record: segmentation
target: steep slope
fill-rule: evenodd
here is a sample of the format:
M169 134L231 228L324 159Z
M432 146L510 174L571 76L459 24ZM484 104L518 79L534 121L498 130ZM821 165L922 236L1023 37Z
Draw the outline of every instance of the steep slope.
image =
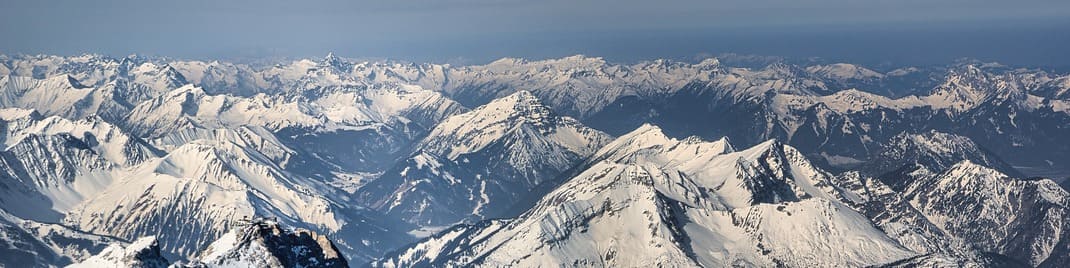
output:
M134 104L187 84L184 77L166 63L155 63L148 58L133 56L122 58L113 58L97 55L83 55L72 57L40 56L17 57L10 62L13 66L9 78L2 78L4 84L3 105L10 107L20 107L37 109L46 115L57 115L72 119L77 119L94 114L110 120L121 119Z
M54 116L42 119L36 112L5 110L12 116L0 119L0 133L4 147L0 152L0 177L4 178L0 183L5 194L0 201L8 211L23 218L52 222L60 220L61 215L84 200L93 196L107 188L119 174L121 168L132 166L158 156L159 151L152 146L95 116L73 121ZM27 204L23 200L35 200Z
M244 216L257 215L273 215L289 225L312 229L338 237L343 240L342 248L359 261L375 256L378 251L406 241L407 237L394 235L393 225L369 215L375 214L358 207L345 205L344 196L318 181L292 176L270 161L269 157L253 149L224 141L197 140L174 149L166 156L143 163L124 176L113 186L80 204L66 215L65 222L82 230L109 234L129 239L152 235L158 237L163 250L185 256L189 256L226 232L228 223Z
M1030 267L1029 265L1003 256L995 255L988 256L979 262L974 262L964 263L959 259L945 255L937 254L926 254L886 264L871 266L877 268L901 268L924 267L938 267L942 268L965 267L1022 267L1020 268Z
M0 197L0 204L6 210L20 217L43 221L58 221L62 214L86 199L92 197L105 189L112 183L115 166L93 151L85 142L68 134L45 135L29 135L0 152L0 186L0 191L5 192Z
M936 172L941 172L961 161L966 160L1001 171L1002 173L1020 176L1014 168L987 150L981 147L968 138L952 134L934 131L914 134L904 132L882 145L881 150L866 164L859 168L871 176L879 176L885 183L897 190L902 190L911 181L896 181L895 179L904 177L887 173L897 172L912 171L920 167Z
M559 116L543 105L531 94L524 90L465 113L448 118L431 130L429 135L417 144L411 156L385 172L383 176L361 188L357 193L360 199L371 207L413 223L428 225L451 224L465 218L499 217L537 187L544 187L607 141L608 135L582 125L572 118Z
M91 116L78 120L70 120L56 116L40 119L29 116L24 121L13 124L9 120L4 143L9 146L19 142L28 135L46 135L69 134L78 139L86 142L92 150L111 162L123 166L130 166L138 164L148 159L158 157L160 153L158 149L118 127L97 116Z
M958 134L969 138L1017 166L1056 168L1066 166L1063 145L1059 138L1070 134L1064 126L1070 115L1065 112L1063 100L1042 97L1039 88L1056 76L1033 70L1009 70L969 64L956 65L932 75L915 78L934 81L923 95L891 98L871 93L873 88L838 90L833 81L801 71L792 65L774 64L761 69L723 68L710 74L708 80L694 80L682 87L666 90L666 94L617 98L599 112L581 118L592 126L614 134L645 122L657 123L674 136L700 135L706 138L727 136L742 144L756 144L771 138L784 140L810 156L823 156L831 166L846 167L865 161L876 153L882 143L903 132L922 132L932 130Z
M286 229L276 222L265 219L256 219L241 224L207 247L193 263L186 265L195 267L349 267L345 257L327 237L305 229Z
M1059 138L1069 135L1062 123L1070 118L1070 101L1065 99L1067 75L1032 69L1015 69L996 64L967 61L937 67L903 67L884 74L850 63L818 64L814 61L765 61L760 65L736 69L712 58L695 63L661 60L647 61L629 65L612 63L600 58L580 56L535 61L509 58L482 65L458 66L380 61L355 61L331 55L323 59L274 62L270 65L217 62L178 61L134 56L116 59L95 55L71 57L43 56L16 56L4 61L13 77L60 80L67 75L100 92L86 106L91 109L98 100L109 97L129 109L145 100L159 97L187 80L200 85L211 95L230 94L252 99L257 93L291 97L365 87L415 85L427 91L437 91L473 108L520 90L530 91L559 113L575 117L593 127L615 135L625 133L645 122L656 122L674 136L700 135L706 138L728 136L738 143L751 145L773 138L789 142L809 156L823 156L831 165L858 163L873 155L877 145L904 131L919 132L935 130L966 136L1016 165L1052 170L1065 169L1070 155ZM391 131L348 133L327 138L365 140L372 136L421 137L421 131L402 131L395 125ZM384 159L400 157L405 151L376 150L365 154L346 154L319 147L313 152L339 158L367 158L371 155L389 155ZM386 159L364 160L376 163L358 172L376 173L389 166ZM109 120L126 114L122 109L96 109L98 115ZM409 145L402 137L385 140L392 149ZM38 108L47 116L64 106ZM799 102L786 110L781 97ZM315 144L306 139L287 143L305 145ZM299 129L279 136L299 136ZM435 124L421 124L425 131ZM342 168L359 169L353 163ZM323 110L324 115L343 117Z
M458 66L381 61L356 61L330 55L324 59L274 62L270 65L217 62L177 61L136 56L116 59L95 55L73 57L17 56L6 61L13 75L51 80L67 74L96 91L116 92L115 100L129 107L162 95L188 79L211 95L230 94L250 99L258 93L291 97L365 87L415 85L427 91L437 91L473 108L520 90L530 91L556 111L579 119L588 125L615 135L625 133L645 122L656 122L674 136L700 135L706 138L728 136L738 143L752 145L774 137L792 144L809 156L823 156L830 166L848 166L867 160L883 142L904 131L917 132L935 130L966 136L1016 165L1048 170L1066 169L1067 149L1058 138L1068 135L1062 123L1070 118L1070 101L1065 99L1067 75L1031 69L1014 69L999 65L966 60L947 66L899 68L884 74L850 63L818 64L814 61L764 61L761 65L735 69L713 58L694 63L665 60L647 61L629 65L612 63L600 58L580 56L535 61L509 58L482 65ZM331 151L330 147L310 146L318 149L312 152L337 158L362 158L372 166L340 163L334 165L369 174L381 172L391 159L403 156L405 151L374 150L360 155ZM425 132L400 130L394 125L392 130L332 135L326 139L366 140L376 136L387 136L388 149L410 145L402 136L421 137ZM786 110L781 97L800 103ZM309 146L316 143L303 139L288 144ZM299 136L303 130L293 130L279 137ZM110 120L117 115L107 108L108 114L97 114ZM369 159L374 155L387 155L382 159ZM424 131L435 124L422 124Z
M213 94L227 93L240 96L251 96L260 93L275 93L275 88L272 88L270 83L262 76L258 75L258 70L248 65L228 62L214 61L207 62L199 61L177 61L168 63L191 84L204 88L206 92Z
M1070 225L1067 215L1070 211L1070 194L1048 179L1030 180L1013 179L996 170L976 164L967 160L956 164L944 172L924 177L908 187L905 195L913 206L923 213L938 227L986 251L999 253L1035 266L1056 267L1069 262L1070 232L1065 232Z
M59 222L128 239L157 234L165 253L191 254L224 233L228 220L247 215L277 215L281 222L336 237L338 249L360 264L410 239L401 232L413 228L394 217L425 227L418 234L460 221L511 218L454 228L459 232L497 232L531 238L533 220L516 218L546 193L571 178L618 188L596 190L570 185L598 196L575 198L576 193L561 194L561 202L611 200L611 208L587 206L578 215L614 236L593 236L591 243L563 237L562 244L644 246L628 239L676 246L645 252L615 248L612 260L599 252L547 252L535 246L510 244L537 253L540 264L568 262L621 264L625 261L672 265L724 264L730 259L753 265L850 266L897 262L903 265L985 266L1010 260L1037 266L1061 266L1066 264L1065 200L1045 179L1021 179L1030 176L1065 176L1070 157L1070 89L1066 74L966 61L943 67L905 67L881 74L860 65L778 61L737 69L714 58L695 63L661 60L624 65L584 56L545 60L502 59L486 65L460 66L343 59L332 54L321 60L265 61L256 63L197 62L135 56L0 56L0 208L12 214L11 237L39 237L29 223ZM883 232L877 249L890 240L912 254L867 255L847 249L827 259L811 260L793 252L828 252L827 244L792 245L781 241L839 241L849 234L869 238ZM638 218L633 206L660 216L642 222L664 227L649 235L634 233L635 225L611 230L607 211ZM609 138L557 113L572 116L598 130L621 135L648 121L665 128L595 153ZM17 243L48 259L81 258L62 250L64 237ZM446 96L473 107L516 94L538 97L541 103L484 108L461 118L466 109ZM813 237L805 230L773 231L786 221L823 226L853 226ZM456 256L489 252L476 263L506 265L518 256L482 247ZM663 139L662 131L671 136L731 137L736 144L756 147L738 153L725 142ZM693 253L698 241L713 241L732 248ZM832 177L812 165L863 170ZM984 168L949 176L962 159ZM469 262L440 257L430 262L464 264ZM663 234L678 229L691 241ZM808 213L817 211L838 216L822 219ZM445 247L492 243L472 240ZM666 190L677 182L689 190ZM607 174L589 173L596 165ZM649 176L652 187L639 186Z
M445 231L372 264L379 267L446 266L585 266L604 267L627 266L779 266L800 267L823 266L860 266L885 263L915 255L873 227L867 219L831 197L835 190L827 184L828 175L814 168L793 148L774 142L768 142L736 153L726 141L702 142L696 139L678 140L667 138L655 127L645 126L612 142L597 153L587 168L543 198L530 210L513 219L485 221L474 225L462 225Z
M374 84L355 87L320 87L310 84L311 89L301 91L302 97L311 99L313 107L320 107L319 111L333 121L343 122L344 127L334 129L321 127L309 128L293 127L279 130L278 135L289 147L303 149L307 155L313 155L343 171L379 173L390 167L399 158L404 157L413 143L427 134L429 130L447 117L467 111L464 107L436 92L412 86L393 84Z
M1059 264L1065 261L1057 258L1047 264L1042 261L1064 241L1065 220L1060 219L1065 211L1067 193L1052 181L1047 179L1016 179L1006 175L998 169L1011 167L964 137L937 132L918 134L901 134L883 149L877 157L860 172L851 171L838 176L834 184L852 193L844 196L844 201L870 217L877 226L912 250L933 256L916 260L903 260L902 265L929 263L936 260L951 261L961 266L998 267L1024 265L1037 266Z
M186 86L140 104L124 120L126 127L139 135L154 139L192 128L206 130L247 126L262 127L272 132L287 146L301 149L309 157L315 156L342 171L374 172L383 170L389 162L399 157L414 139L425 134L430 127L447 116L461 112L464 108L434 92L410 86L362 85L313 87L294 94L274 95L259 94L249 97L208 94L198 87Z
M855 170L839 175L834 179L833 184L844 190L841 200L870 219L875 226L907 248L923 255L889 264L893 267L930 267L924 265L936 265L936 267L1023 267L1027 265L1012 258L977 247L938 226L925 214L914 206L900 191L896 191L876 178L863 175ZM911 178L930 175L926 169L922 168L909 173Z
M42 79L37 79L29 77L11 76L0 77L0 107L34 109L45 115L54 115L74 119L80 119L94 114L116 119L130 110L125 101L121 100L113 88L104 87L94 88L83 85L69 75L64 75Z
M82 262L66 266L72 268L113 267L163 268L168 267L170 263L167 259L163 257L155 237L142 237L129 244L125 245L117 243L112 244L103 250L98 254L91 257Z
M100 251L111 243L120 242L114 238L89 234L56 224L42 223L18 218L0 209L0 266L13 267L46 267L70 264L90 257L92 253Z
M120 58L116 58L100 55L86 54L84 55L67 57L43 55L33 56L19 56L11 59L11 75L16 76L31 77L41 79L69 75L89 86L99 87L118 80L126 80L142 86L153 91L162 92L176 88L186 83L184 77L173 69L169 64L161 63L162 59L152 59L147 57L134 55Z
M264 126L275 129L295 125L305 125L309 126L326 124L327 119L303 112L300 103L289 102L278 96L259 95L249 99L224 95L208 95L200 87L185 86L137 105L124 120L127 127L140 136L155 138L171 132L190 127L216 128L246 124Z

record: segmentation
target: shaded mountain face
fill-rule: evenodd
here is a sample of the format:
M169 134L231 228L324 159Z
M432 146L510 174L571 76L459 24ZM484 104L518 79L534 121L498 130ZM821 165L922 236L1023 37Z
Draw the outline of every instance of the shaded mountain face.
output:
M63 213L85 200L99 193L114 182L118 170L138 164L151 158L159 156L160 152L147 143L98 117L89 117L79 120L70 120L56 116L44 118L32 110L8 109L3 111L11 116L0 119L4 148L0 152L0 166L4 196L0 198L0 205L11 214L27 219L49 222L58 222Z
M836 185L853 193L844 200L868 216L882 229L915 251L930 254L915 259L894 263L898 265L936 264L948 261L962 265L979 265L983 267L1028 266L1050 266L1054 263L1063 263L1060 253L1054 253L1065 238L1062 232L1066 227L1065 220L1060 218L1067 208L1067 192L1050 179L1015 177L1016 171L997 157L962 136L931 131L923 134L901 134L888 143L873 161L864 165L861 172L852 171L837 176Z
M117 239L112 237L90 234L57 224L45 223L19 218L0 209L0 244L3 248L0 252L0 265L8 267L40 267L61 266L85 260L113 243L121 242Z
M957 135L933 131L925 133L915 134L903 133L894 137L884 145L874 158L858 168L869 175L879 177L885 183L897 190L902 190L912 181L896 181L907 177L902 174L912 172L922 168L930 171L941 172L962 161L967 160L977 164L998 170L1002 173L1017 177L1022 177L1021 173L992 153L978 145L968 138Z
M464 219L479 219L501 217L512 207L531 205L517 203L538 187L552 187L559 175L580 162L609 140L608 135L587 127L569 117L559 116L543 105L530 93L522 91L476 108L469 112L448 118L431 130L429 135L415 145L411 155L388 170L379 178L361 188L357 194L368 206L416 224L431 225L448 225Z
M1010 178L996 170L978 165L967 160L956 164L941 172L933 172L924 167L896 175L905 176L897 182L907 182L904 189L894 190L879 179L850 172L838 176L835 185L851 191L843 200L872 219L877 226L912 250L932 256L913 261L951 261L959 266L969 265L982 267L1029 266L1053 267L1063 262L1060 246L1066 238L1062 232L1066 227L1065 219L1060 218L1067 208L1065 199L1068 193L1048 179L1033 180Z
M1013 179L996 170L967 161L963 161L940 173L925 177L908 186L905 196L918 210L925 214L940 228L986 251L999 253L1034 266L1056 267L1067 262L1067 235L1065 231L1070 225L1066 216L1070 209L1070 194L1048 179L1032 180Z

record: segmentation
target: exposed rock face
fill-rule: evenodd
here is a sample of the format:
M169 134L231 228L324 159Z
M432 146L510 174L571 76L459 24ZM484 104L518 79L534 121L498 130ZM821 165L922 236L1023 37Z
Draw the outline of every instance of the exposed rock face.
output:
M289 230L282 228L276 221L264 219L254 219L228 233L208 247L202 254L198 262L194 262L191 266L222 267L349 267L346 259L328 238L305 229L297 229Z
M180 262L172 264L162 256L160 248L154 236L144 237L132 243L114 243L98 254L82 262L69 266L74 268L111 267L162 267L189 268L240 267L277 267L281 268L300 267L348 267L348 262L335 245L327 237L305 229L286 229L273 219L258 218L238 222L236 227L204 250L199 257L189 262Z

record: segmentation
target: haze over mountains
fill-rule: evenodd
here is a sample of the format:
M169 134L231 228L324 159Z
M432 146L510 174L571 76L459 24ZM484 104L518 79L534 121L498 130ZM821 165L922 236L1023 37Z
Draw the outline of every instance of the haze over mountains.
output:
M479 66L355 60L329 55L321 59L305 59L268 65L139 57L73 56L0 56L0 244L0 265L40 267L82 265L225 267L229 265L304 267L633 266L833 266L1062 267L1070 264L1070 159L1070 74L968 60L935 66L868 67L849 63L767 60L756 57L709 58L693 62L658 60L622 65L586 55L544 60L505 58Z

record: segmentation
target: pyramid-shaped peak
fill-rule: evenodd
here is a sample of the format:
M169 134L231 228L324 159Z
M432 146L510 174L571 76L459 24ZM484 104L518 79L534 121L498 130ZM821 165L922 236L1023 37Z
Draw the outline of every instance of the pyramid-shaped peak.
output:
M632 131L622 136L623 137L631 137L648 136L663 137L667 137L659 126L652 124L648 123L644 123L644 124Z
M336 56L333 52L329 52L323 59L320 65L323 66L329 66L341 69L343 70L351 67L351 64L345 61L341 58Z
M712 67L719 66L721 63L719 59L715 57L709 57L711 58L706 58L700 61L696 66L701 67Z
M655 125L649 123L645 123L632 131L620 136L605 147L603 153L622 153L631 151L640 148L644 148L652 146L665 146L679 142L665 135L661 128Z
M528 91L524 90L521 90L504 97L496 99L485 105L475 109L478 111L507 111L510 113L535 113L549 115L550 109L541 103L541 102L535 95Z

